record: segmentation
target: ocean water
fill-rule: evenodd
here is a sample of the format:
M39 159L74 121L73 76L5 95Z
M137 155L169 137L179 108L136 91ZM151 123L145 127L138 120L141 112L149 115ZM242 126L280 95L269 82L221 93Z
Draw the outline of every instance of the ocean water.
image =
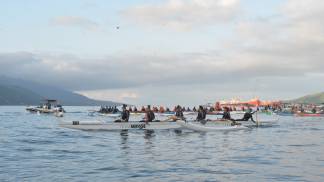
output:
M0 181L136 181L320 181L324 181L324 118L305 118L281 117L277 126L262 128L255 128L243 131L199 133L195 132L188 132L176 133L172 131L160 131L150 132L141 130L124 132L94 132L74 130L60 127L58 124L61 120L90 119L106 120L106 117L88 117L87 110L95 108L81 107L66 107L67 112L64 118L57 118L53 116L27 113L24 107L0 107Z

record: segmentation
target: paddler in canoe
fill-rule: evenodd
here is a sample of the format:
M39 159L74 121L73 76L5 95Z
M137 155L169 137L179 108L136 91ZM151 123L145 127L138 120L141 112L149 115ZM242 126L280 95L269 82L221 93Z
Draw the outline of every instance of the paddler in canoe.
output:
M117 122L128 122L129 120L130 115L130 111L128 109L127 111L127 107L126 109L127 105L123 104L122 108L121 119L119 120L114 121Z
M257 111L252 112L252 109L250 108L248 108L244 115L242 119L237 119L234 121L249 121L251 119L252 122L255 122L253 118L253 114L257 112Z
M185 120L183 113L183 111L180 105L179 105L177 106L176 107L175 112L175 116L173 120L175 121L178 120Z
M175 112L176 117L183 119L182 118L184 117L183 112L183 108L182 110L180 105L178 105L176 109L176 114Z
M202 122L200 123L204 124L208 121L205 120L206 118L207 113L205 109L204 110L203 106L200 105L198 110L198 114L196 120L197 121Z
M152 122L155 118L155 114L154 113L151 109L150 105L148 105L147 108L145 115L145 116L144 120L147 125L149 123L147 122Z
M175 121L180 120L185 120L182 109L180 105L177 105L174 110L175 111L175 115L174 115L170 117L165 121L171 120Z
M232 121L231 125L239 125L239 123L237 123L235 119L231 118L230 111L231 110L227 107L225 107L224 110L222 120L227 120Z

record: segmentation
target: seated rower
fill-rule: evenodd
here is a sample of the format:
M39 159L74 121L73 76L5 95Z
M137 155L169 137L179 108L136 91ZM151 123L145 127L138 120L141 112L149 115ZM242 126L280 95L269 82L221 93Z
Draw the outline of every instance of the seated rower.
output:
M195 107L194 106L192 111L195 112L197 111Z
M198 113L196 120L199 121L204 124L207 123L205 121L207 112L206 111L202 106L199 106Z
M128 122L129 120L130 114L129 110L127 110L126 106L128 105L123 104L121 116L121 119L119 120L114 121L117 122Z
M145 112L145 110L144 106L142 106L141 111L141 112Z
M255 122L252 115L257 111L252 112L252 110L250 107L245 113L242 119L238 119L234 121L247 121L251 119L251 121Z
M114 114L118 112L120 111L117 109L117 105L116 107L115 105L112 111L113 115Z
M176 118L174 120L182 119L183 121L184 117L183 112L179 104L176 108L175 114Z
M147 110L145 116L145 121L146 123L151 122L155 119L155 115L153 111L151 109L149 104L147 107Z
M227 107L225 107L224 110L222 119L227 120L233 120L231 117L229 108Z
M228 120L232 121L231 125L237 125L238 123L234 120L236 119L232 119L230 114L230 110L227 106L226 108L225 106L222 119L227 120Z

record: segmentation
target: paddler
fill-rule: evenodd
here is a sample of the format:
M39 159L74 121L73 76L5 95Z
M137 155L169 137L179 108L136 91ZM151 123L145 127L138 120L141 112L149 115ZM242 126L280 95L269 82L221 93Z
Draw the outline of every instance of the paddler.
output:
M182 110L180 105L178 105L175 110L175 113L176 119L184 119L183 111Z
M114 106L113 111L113 113L115 113L119 112L119 109L118 111L117 106Z
M230 124L234 125L237 125L238 124L235 120L231 118L230 111L231 110L227 107L225 107L224 110L222 119L227 120L229 120L233 122Z
M234 121L247 121L251 119L251 121L255 122L253 118L253 114L256 112L258 111L255 111L253 113L251 108L250 108L248 108L244 115L242 119L238 119Z
M230 113L230 109L228 107L224 107L224 110L222 119L229 120L233 120L231 117Z
M129 120L130 113L129 110L128 111L126 107L128 106L125 104L123 104L122 112L121 117L122 122L128 122Z
M198 113L196 120L199 121L204 121L206 118L206 114L207 114L205 109L201 106L199 106Z
M145 110L144 106L142 106L141 111L141 112L145 112Z
M197 111L195 107L194 106L192 111L195 112Z
M153 111L151 109L149 104L147 107L147 110L145 115L145 119L146 125L148 122L152 122L155 118L155 115Z
M128 106L125 104L123 104L122 108L121 119L116 120L115 122L128 122L129 120L130 113L129 110L128 111L126 107Z

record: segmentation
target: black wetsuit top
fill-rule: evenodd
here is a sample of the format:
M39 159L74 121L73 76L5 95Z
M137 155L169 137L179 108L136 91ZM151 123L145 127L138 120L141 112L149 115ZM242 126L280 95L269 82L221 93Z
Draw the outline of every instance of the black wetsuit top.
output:
M183 117L183 113L179 108L176 112L175 116L179 118L182 118Z
M129 120L130 112L127 110L123 110L123 111L121 115L121 119L124 121L128 122Z
M148 123L149 122L151 122L155 119L155 115L153 111L148 111L146 114Z
M247 112L246 112L243 117L242 119L238 119L234 121L247 121L251 119L251 121L254 121L252 114L253 116L254 112L253 113Z
M206 111L204 110L199 110L198 113L198 115L196 119L198 121L205 120L206 118Z
M248 121L250 118L253 122L254 121L253 118L252 114L248 112L246 114L245 112L243 119L246 121Z
M226 112L226 110L223 114L223 118L221 119L232 120L231 115L230 117L230 112Z

